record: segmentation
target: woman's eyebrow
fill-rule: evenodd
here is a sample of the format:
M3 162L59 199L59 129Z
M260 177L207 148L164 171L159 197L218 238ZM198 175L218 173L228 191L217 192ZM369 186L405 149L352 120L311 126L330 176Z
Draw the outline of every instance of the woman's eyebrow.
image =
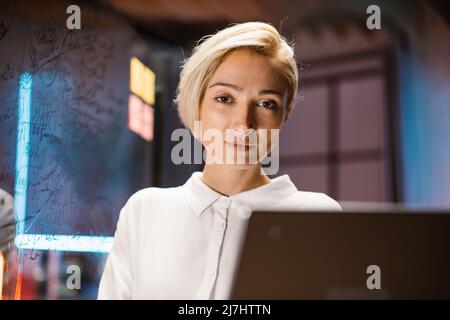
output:
M216 86L223 86L228 87L240 92L243 91L243 88L239 86L235 85L231 83L219 81L213 84L208 87L209 88ZM281 92L277 90L273 89L264 89L257 92L261 95L268 94L272 94L277 95L281 97L283 96Z
M240 92L243 91L243 88L236 85L229 83L220 81L215 83L208 87L210 88L216 86L223 86L228 87Z
M279 91L272 89L263 89L265 90L260 90L259 93L261 95L268 94L272 94L280 96L278 97L283 97L282 93Z

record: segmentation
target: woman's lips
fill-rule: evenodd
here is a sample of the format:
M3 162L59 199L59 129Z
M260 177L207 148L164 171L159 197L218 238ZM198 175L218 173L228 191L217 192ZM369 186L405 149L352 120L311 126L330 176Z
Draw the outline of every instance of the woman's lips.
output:
M245 143L229 142L225 142L226 144L239 150L243 150L247 151L256 147L258 145L254 144Z

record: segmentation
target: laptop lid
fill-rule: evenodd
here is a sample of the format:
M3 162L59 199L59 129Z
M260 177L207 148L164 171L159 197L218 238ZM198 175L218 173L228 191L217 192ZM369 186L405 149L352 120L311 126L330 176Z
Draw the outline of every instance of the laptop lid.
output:
M363 211L353 210L335 212L329 211L293 212L254 212L250 218L235 276L231 299L409 299L450 298L450 214L446 212L419 210L409 211L367 209Z

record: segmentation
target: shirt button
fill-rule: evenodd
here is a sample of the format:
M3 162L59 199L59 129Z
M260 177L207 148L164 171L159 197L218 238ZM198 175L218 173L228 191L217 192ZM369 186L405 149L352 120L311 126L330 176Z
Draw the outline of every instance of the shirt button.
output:
M209 279L212 280L215 278L216 274L216 272L214 271L209 274Z
M218 224L218 229L220 230L224 230L226 226L227 225L223 222L222 222Z

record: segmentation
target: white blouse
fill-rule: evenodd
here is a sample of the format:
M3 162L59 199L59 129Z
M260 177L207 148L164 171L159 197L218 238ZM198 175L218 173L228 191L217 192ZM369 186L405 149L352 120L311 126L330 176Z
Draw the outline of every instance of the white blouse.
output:
M98 299L229 299L234 274L247 222L252 210L312 210L316 209L335 210L342 210L337 202L323 193L299 191L286 174L273 179L268 184L227 197L215 191L201 181L202 172L194 172L184 185L171 188L160 188L152 187L140 190L130 197L120 213L112 249L107 259L99 288Z

